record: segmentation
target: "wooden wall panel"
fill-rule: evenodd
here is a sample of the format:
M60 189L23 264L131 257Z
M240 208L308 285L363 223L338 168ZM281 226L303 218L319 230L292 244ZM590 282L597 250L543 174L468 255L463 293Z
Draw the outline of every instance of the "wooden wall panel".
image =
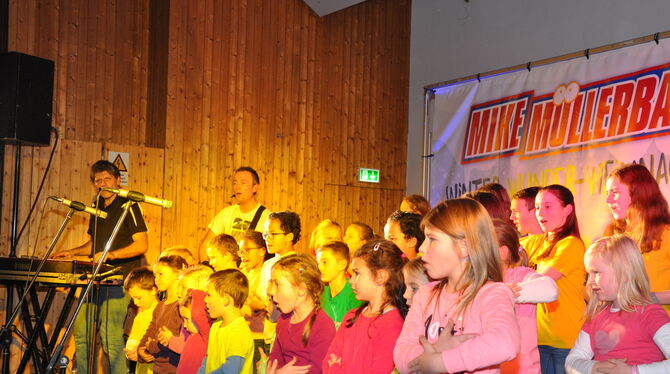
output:
M259 199L273 210L295 210L301 214L306 235L322 218L333 218L345 225L358 219L379 228L387 215L397 207L404 190L409 42L409 1L370 1L319 19L300 1L204 1L198 5L185 0L172 0L170 11L170 42L167 124L166 162L180 166L166 168L165 193L183 206L191 204L197 213L189 213L180 208L165 212L165 222L176 229L164 232L163 245L182 243L195 248L205 232L207 223L218 210L229 204L231 170L240 165L253 165L261 173L263 181ZM382 170L382 184L371 186L357 182L358 167L372 167ZM188 222L198 222L196 232Z
M410 0L370 0L320 19L300 0L10 0L9 49L54 60L56 66L52 122L62 135L41 199L53 194L89 203L94 195L88 176L88 166L111 150L131 153L131 188L175 201L172 210L144 205L150 240L149 263L161 249L180 243L196 249L213 214L232 203L231 173L237 166L250 165L259 171L262 181L259 200L274 211L289 209L299 212L303 221L303 248L312 229L321 219L331 218L345 225L355 221L367 222L380 233L386 217L398 207L405 185L409 60ZM18 254L43 253L68 209L49 201L43 216L39 207L18 248ZM50 147L23 147L21 155L19 222L25 218L47 163ZM0 255L8 253L14 178L14 146L5 146L3 197L0 224ZM87 217L77 213L57 248L80 245L86 237ZM381 184L373 185L356 182L359 166L381 169Z
M301 214L306 237L320 219L333 218L344 225L360 219L379 230L386 216L397 207L405 186L410 0L371 0L319 19L301 0L266 1L262 0L171 0L168 7L152 8L152 0L10 0L10 49L55 60L54 123L63 137L47 186L48 193L90 200L87 166L111 147L130 152L136 173L132 188L176 201L173 210L145 207L150 224L152 252L178 243L196 248L212 216L230 202L232 169L245 164L257 168L263 181L258 199L273 210L293 209ZM23 148L21 183L21 214L25 214L50 151L46 148ZM13 152L7 147L0 241L6 249L11 207ZM378 185L357 183L358 167L380 168L382 182ZM170 36L160 46L160 35L151 35L149 23L166 26ZM158 57L157 47L165 47L167 71L151 62ZM44 233L53 233L60 219L48 216L42 225ZM72 229L63 242L74 245L82 229ZM163 83L166 88L164 104L149 97L148 92L160 94ZM35 221L26 240L33 243L37 225ZM44 247L41 240L33 245Z
M54 97L54 125L66 139L90 141L103 141L146 146L147 116L149 12L148 6L149 0L10 0L10 31L9 50L18 51L54 60L56 65Z

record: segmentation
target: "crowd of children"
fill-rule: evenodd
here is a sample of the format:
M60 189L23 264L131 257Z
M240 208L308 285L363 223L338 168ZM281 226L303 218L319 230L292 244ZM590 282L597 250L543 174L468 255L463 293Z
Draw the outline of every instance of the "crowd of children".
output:
M152 268L136 268L125 278L124 287L138 309L125 348L127 359L137 362L135 373L392 373L644 373L670 373L670 316L661 304L670 298L670 212L657 184L644 166L628 165L615 170L607 180L608 202L614 221L603 237L586 249L580 235L574 198L570 190L560 185L526 188L510 196L500 184L488 185L461 198L443 201L432 208L419 195L408 196L384 224L385 241L375 235L369 225L356 221L344 229L332 220L323 220L312 234L306 253L295 253L301 234L300 216L288 211L270 213L261 232L247 231L236 239L223 233L210 239L206 245L207 264L196 264L190 252L182 247L165 250Z

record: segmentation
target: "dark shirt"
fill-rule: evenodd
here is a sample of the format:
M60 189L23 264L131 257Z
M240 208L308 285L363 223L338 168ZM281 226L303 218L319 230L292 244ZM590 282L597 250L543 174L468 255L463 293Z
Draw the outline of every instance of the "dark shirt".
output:
M102 252L117 222L123 211L123 204L129 200L120 196L116 196L109 206L104 207L104 199L100 198L96 206L100 206L108 215L106 219L91 217L88 232L93 242L94 253ZM141 232L146 232L147 228L143 216L142 210L139 204L133 204L120 228L118 233L114 241L111 246L111 251L128 246L133 242L132 235ZM114 266L121 266L123 271L124 277L133 269L142 266L142 254L131 258L119 259L106 262Z
M180 354L177 353L164 346L157 341L159 330L164 326L168 328L174 336L179 336L182 325L182 320L178 311L179 303L176 301L166 305L162 300L155 308L152 316L152 320L146 332L139 345L140 348L148 344L147 351L153 355L154 359L153 372L162 374L175 373L180 360ZM138 362L144 362L140 356ZM149 344L149 338L153 339Z

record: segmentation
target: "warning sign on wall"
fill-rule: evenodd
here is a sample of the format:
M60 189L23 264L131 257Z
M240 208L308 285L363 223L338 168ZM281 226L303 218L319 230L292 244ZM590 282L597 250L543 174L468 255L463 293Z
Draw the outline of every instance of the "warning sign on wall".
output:
M118 152L108 151L108 160L114 164L119 170L121 175L121 186L129 186L128 180L130 165L129 157L129 153L122 152Z

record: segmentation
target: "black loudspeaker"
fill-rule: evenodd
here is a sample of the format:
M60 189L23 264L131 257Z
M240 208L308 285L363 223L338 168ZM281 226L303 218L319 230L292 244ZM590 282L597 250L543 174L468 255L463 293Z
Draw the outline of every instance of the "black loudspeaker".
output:
M54 65L53 61L40 58L16 52L0 54L0 142L5 143L32 145L50 145L53 90L54 78Z

